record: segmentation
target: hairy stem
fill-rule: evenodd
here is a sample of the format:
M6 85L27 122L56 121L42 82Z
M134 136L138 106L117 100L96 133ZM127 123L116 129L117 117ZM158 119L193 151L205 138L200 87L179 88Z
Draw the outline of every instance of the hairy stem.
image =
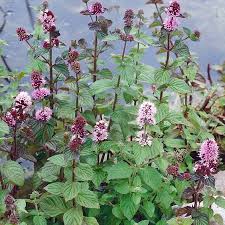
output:
M79 85L78 80L79 82L79 73L76 73L76 103L75 116L77 117L79 110L79 91L80 93Z
M50 94L51 94L50 97L50 108L53 109L54 107L54 95L53 97L54 91L54 87L53 72L53 51L52 46L49 51L49 72L50 76L49 78ZM49 36L49 42L51 46L52 44L52 36L50 31Z
M72 172L72 182L75 182L76 178L75 175L76 161L77 160L73 159ZM73 207L76 207L76 203L74 198L73 201Z
M118 99L118 95L116 91L115 92L114 99L112 108L113 112L115 112L116 106ZM127 45L127 41L125 41L124 44L122 55L121 58L123 63L124 59ZM117 89L120 87L121 75L119 75L118 78L116 88ZM112 120L110 117L109 125L108 129L110 130L112 124Z
M170 55L170 33L168 33L167 40L167 52L166 57L165 68L167 69L169 63ZM160 102L162 102L163 96L163 89L160 93Z

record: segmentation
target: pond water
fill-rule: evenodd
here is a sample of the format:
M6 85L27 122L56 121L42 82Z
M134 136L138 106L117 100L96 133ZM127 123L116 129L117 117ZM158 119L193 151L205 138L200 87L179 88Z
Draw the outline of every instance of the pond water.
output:
M182 20L182 25L201 32L201 42L196 42L191 44L191 51L196 53L201 66L202 72L205 72L208 63L213 64L218 64L225 60L225 43L224 39L225 35L225 0L180 0L183 10L191 15L188 19ZM20 70L24 69L27 63L26 50L25 45L19 42L16 36L15 31L18 26L24 26L27 30L32 31L29 15L26 6L26 0L0 0L0 5L5 11L12 10L12 13L7 18L7 22L4 30L0 34L1 39L7 40L8 44L5 51L10 68ZM81 0L49 0L50 6L57 16L57 25L61 33L61 38L64 42L69 44L71 39L87 38L88 33L87 24L89 21L88 17L81 16L79 12L83 9L84 6ZM125 9L130 8L135 10L144 9L145 14L151 16L153 11L155 10L154 5L145 5L146 0L101 0L107 8L114 5L120 5L120 9L114 11L109 14L109 17L114 19L114 26L122 23L122 15ZM157 64L156 58L154 55L154 50L150 48L144 59L145 63L153 65ZM37 6L43 1L37 0L28 0L34 12L36 6ZM0 11L0 23L2 20L2 15ZM169 0L164 0L164 2L169 2Z

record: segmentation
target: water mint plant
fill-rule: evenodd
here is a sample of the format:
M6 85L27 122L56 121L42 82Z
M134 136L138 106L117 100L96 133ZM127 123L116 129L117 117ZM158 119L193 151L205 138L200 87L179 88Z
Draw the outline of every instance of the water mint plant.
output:
M151 17L142 10L126 9L122 12L120 26L110 19L110 10L103 2L83 0L83 7L80 14L85 17L91 38L76 37L68 44L63 43L63 30L59 31L57 17L46 1L40 6L34 31L30 33L20 26L17 30L18 43L28 47L29 67L20 72L10 72L0 65L1 92L0 123L0 223L10 225L45 225L50 224L69 225L191 225L224 224L223 217L213 210L215 205L225 209L224 195L215 188L215 174L223 168L224 132L224 84L222 79L214 84L209 66L205 78L201 73L199 63L188 47L190 42L200 41L200 32L183 26L183 22L188 18L181 3L176 0L170 2L155 0L148 1L146 7L152 7L155 11ZM144 56L147 51L155 53L160 63L153 65L150 61L144 64ZM26 160L33 165L34 169L29 175L21 160ZM213 66L223 75L223 69ZM4 47L4 43L0 41L0 48Z

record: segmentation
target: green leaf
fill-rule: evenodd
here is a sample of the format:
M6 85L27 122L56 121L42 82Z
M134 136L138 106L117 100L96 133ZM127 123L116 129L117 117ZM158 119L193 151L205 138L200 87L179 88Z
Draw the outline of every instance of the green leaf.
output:
M152 144L149 150L148 155L149 159L151 159L155 158L160 155L164 152L163 145L158 139L153 139Z
M99 225L98 221L93 217L84 217L83 224L81 225Z
M170 72L168 70L160 69L156 71L155 76L155 82L156 80L157 84L162 85L168 83L168 82L170 78Z
M113 86L113 81L109 79L100 79L102 80L98 80L92 84L90 88L91 88L91 92L93 96L94 95L102 93L113 88L114 84Z
M49 158L48 157L48 161L49 161L56 165L61 167L65 167L66 165L65 157L64 154L57 154L59 155L55 155Z
M0 137L4 137L4 135L9 134L9 127L8 126L4 121L0 120Z
M77 197L76 198L76 202L81 206L88 208L99 208L99 205L97 196L94 192L87 190L85 191L83 191L79 192Z
M16 202L16 207L18 212L21 213L28 213L26 209L26 200L24 199L17 199Z
M223 218L220 214L216 214L214 215L214 219L218 224L219 225L224 225L224 221Z
M185 141L182 139L168 138L164 140L164 142L167 147L176 148L181 148L185 147Z
M216 127L214 131L216 131L214 132L220 135L225 136L225 126L219 126L217 127Z
M63 191L63 195L65 199L66 202L75 198L78 194L78 188L76 182L73 182L67 181L64 185Z
M186 83L185 81L177 78L172 78L169 83L169 87L174 91L181 94L185 94L190 92L190 88Z
M67 208L67 207L65 203L61 197L57 196L45 196L40 199L40 209L47 215L51 217L55 217L66 212Z
M80 207L75 207L77 208L73 208L67 211L63 216L63 220L65 225L82 225L83 219L83 215L82 208Z
M193 225L209 225L209 219L207 215L203 213L196 211L198 212L193 212L192 215L192 217L194 221Z
M69 76L69 72L68 67L66 64L55 64L53 67L57 72L64 75L65 76Z
M62 193L63 187L63 183L59 182L54 182L56 183L52 183L46 186L44 189L48 192L54 195L61 195Z
M190 218L183 218L179 217L177 218L173 218L168 221L168 225L191 225L193 224L193 220Z
M184 73L187 78L191 81L195 80L195 79L198 69L196 65L191 65L186 68L184 68Z
M155 209L155 205L151 202L147 201L145 203L144 201L143 207L146 213L150 218L154 216Z
M47 220L42 216L34 216L33 221L34 225L47 225Z
M125 217L129 220L131 220L135 215L139 207L140 206L135 205L133 201L131 200L131 196L129 195L125 195L123 196L122 197L120 203L120 207Z
M217 197L215 203L220 207L225 209L225 198L221 197Z
M22 166L18 163L14 161L7 161L7 162L3 164L2 168L2 172L5 177L11 182L19 186L23 186L24 185L25 175Z
M173 50L175 53L182 57L188 57L190 54L188 47L188 46L181 41L175 41L175 48Z
M120 162L112 166L105 169L108 174L107 180L108 178L108 180L119 179L129 178L131 176L132 172L133 172L131 168L127 163L123 162Z
M93 179L93 170L91 166L87 164L81 163L79 163L77 168L76 168L74 172L75 172L77 179L81 181L88 181Z
M155 191L159 190L159 187L160 189L162 183L162 179L161 174L155 169L150 167L146 167L148 168L145 168L140 171L140 175L143 181Z

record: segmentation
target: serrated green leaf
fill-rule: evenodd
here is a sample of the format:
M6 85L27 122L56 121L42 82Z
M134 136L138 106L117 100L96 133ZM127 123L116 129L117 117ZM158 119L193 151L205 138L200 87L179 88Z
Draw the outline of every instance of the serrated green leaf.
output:
M88 208L99 208L99 205L97 196L94 192L86 190L87 191L83 191L79 192L77 197L76 198L76 202L81 206Z
M63 216L63 220L65 225L82 225L83 219L83 213L81 208L79 207L80 208L75 207L77 208L73 208L67 211Z
M81 163L79 163L77 168L76 168L74 172L75 172L77 179L81 181L85 181L92 180L93 176L93 170L91 166L87 164Z
M129 178L131 176L132 172L133 172L131 168L127 163L123 162L120 162L112 166L105 169L108 175L107 179L110 180L116 179L120 179Z
M66 202L71 200L77 197L78 193L78 189L77 184L78 183L74 182L67 181L64 185L63 191L63 195L65 199Z
M169 83L169 88L170 88L174 91L181 94L185 94L190 92L190 88L186 83L185 81L177 78L172 78Z
M2 167L2 172L5 177L11 182L19 186L23 186L24 184L25 177L25 173L24 173L23 169L20 164L14 161L8 161L4 163Z
M47 192L52 194L55 195L61 195L63 191L63 186L64 186L62 182L55 182L50 184L49 184L44 188Z
M39 215L40 216L34 216L33 221L34 225L47 225L47 221L44 217Z
M108 79L100 79L102 80L98 80L92 84L90 88L91 88L91 92L93 96L94 95L102 93L111 89L112 89L114 85L112 80Z

